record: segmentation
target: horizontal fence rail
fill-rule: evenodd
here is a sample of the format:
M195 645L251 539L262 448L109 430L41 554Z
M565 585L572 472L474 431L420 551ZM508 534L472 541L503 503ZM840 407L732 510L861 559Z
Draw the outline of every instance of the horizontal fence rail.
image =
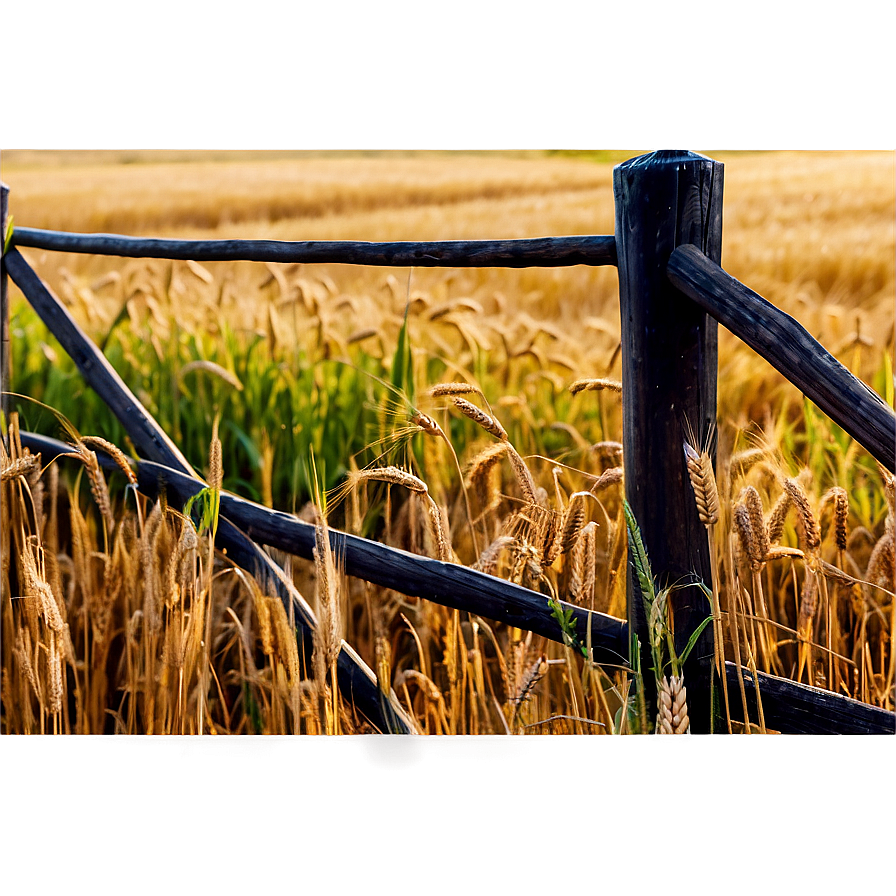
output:
M13 246L66 252L126 257L202 261L259 261L263 262L355 264L375 266L451 267L557 267L579 265L616 265L615 236L577 236L503 240L421 242L390 242L318 241L294 242L263 240L185 240L135 237L109 234L82 234L16 227L13 236Z
M896 714L842 695L761 672L757 673L755 681L748 669L742 670L749 712L754 723L759 717L756 695L757 683L767 728L786 734L883 734L896 735ZM733 696L739 686L737 668L730 660L726 665L729 689ZM739 700L731 700L732 718L742 714Z
M692 245L682 245L672 252L667 265L667 276L676 287L768 361L891 472L896 472L896 415L878 395L843 366L794 319L731 276Z
M514 584L462 566L442 563L331 529L331 546L345 557L346 573L394 590L535 632L562 643L562 631L547 609L546 597ZM842 695L759 672L754 679L747 669L741 669L752 721L759 719L756 697L757 681L767 727L787 734L896 734L896 714ZM314 543L313 526L296 518L223 492L221 496L221 513L233 522L227 524L251 545L250 536L273 547L308 558ZM628 625L624 620L575 607L576 631L584 644L588 625L591 629L594 661L607 665L624 666L628 645ZM205 483L152 462L131 462L136 468L140 490L154 497L163 487L183 503ZM22 431L21 444L41 456L44 463L69 451L71 446L49 437ZM255 559L244 543L237 542L235 550L228 548L228 555L239 565L252 571ZM739 688L736 664L727 662L725 671L732 694ZM730 700L731 719L744 723L740 700ZM112 473L119 469L115 461L98 449L99 462ZM564 610L572 606L561 601Z

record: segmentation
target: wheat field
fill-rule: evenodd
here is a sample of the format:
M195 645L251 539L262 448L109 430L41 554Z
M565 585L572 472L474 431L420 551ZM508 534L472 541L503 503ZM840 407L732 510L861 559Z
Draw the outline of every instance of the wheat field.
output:
M469 565L587 607L625 617L626 545L637 529L623 505L618 286L613 268L413 270L321 265L205 264L102 258L22 250L210 485L429 556ZM597 667L580 656L573 638L563 645L346 578L329 555L311 562L273 555L322 621L312 656L300 656L283 604L215 549L214 524L127 490L124 476L98 471L96 437L131 453L122 429L82 385L74 368L12 287L12 390L45 404L18 398L4 467L4 547L17 558L3 580L3 730L49 733L346 733L370 730L333 686L333 661L345 638L424 734L628 733L639 728L629 670ZM612 165L636 153L219 154L9 153L1 159L15 226L192 238L446 240L614 233ZM893 481L870 457L747 347L720 329L716 547L722 600L717 632L730 660L894 709ZM893 406L896 187L891 153L708 152L726 165L722 267L795 318ZM16 426L67 437L76 457L45 466L18 446ZM661 730L686 730L686 703L680 680L659 675ZM25 585L26 601L11 601L12 580ZM761 717L744 730L767 730Z

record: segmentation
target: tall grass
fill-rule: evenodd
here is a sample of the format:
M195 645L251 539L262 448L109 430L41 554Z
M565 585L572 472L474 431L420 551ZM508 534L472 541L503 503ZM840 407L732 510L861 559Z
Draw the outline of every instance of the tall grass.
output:
M618 299L614 271L424 271L128 261L48 255L36 266L197 468L203 468L218 425L224 487L322 524L322 493L330 493L325 521L408 549L479 568L589 608L624 617L628 533L622 506ZM75 457L42 469L16 448L4 461L4 529L18 559L3 584L4 730L293 732L366 730L327 684L333 676L298 654L281 604L219 554L183 511L137 497L115 473L104 498L84 442ZM714 549L714 628L722 657L894 709L893 482L855 442L740 343L721 332L716 513L707 523ZM645 729L636 700L638 670L594 666L574 629L563 644L346 579L322 555L315 564L280 557L318 614L336 592L320 587L322 568L338 584L340 630L427 733L621 733ZM758 154L727 157L724 267L793 315L892 405L893 395L894 196L892 155ZM341 163L290 168L295 197L325 168L331 180L307 193L319 205L280 221L259 186L251 228L222 220L236 200L228 188L203 192L206 219L189 222L176 204L168 220L138 184L159 172L151 163L113 177L138 216L171 235L389 239L518 236L613 231L609 165L570 161L508 165L494 190L487 185L503 162L446 158L401 169L426 181L401 192L378 165L359 166L339 205ZM81 433L99 435L130 453L127 438L13 290L13 388L63 412ZM6 171L17 223L89 229L98 203L75 195L73 181L13 170ZM22 427L59 435L56 419L30 401L17 401ZM683 699L673 673L665 687L672 731ZM269 185L286 171L279 163L256 173ZM59 196L68 196L65 221L52 218ZM693 444L702 489L709 474ZM210 165L200 179L235 168ZM96 167L97 185L113 176Z

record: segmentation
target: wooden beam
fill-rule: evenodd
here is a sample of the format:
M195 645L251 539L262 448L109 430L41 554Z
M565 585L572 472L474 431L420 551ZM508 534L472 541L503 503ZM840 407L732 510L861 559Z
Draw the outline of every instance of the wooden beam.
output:
M758 718L758 708L756 700L756 687L758 683L767 728L787 734L896 734L896 714L845 696L760 672L755 682L749 671L744 669L743 674L749 710L752 720ZM726 668L730 693L735 693L739 687L736 665L728 661ZM731 700L732 717L743 722L740 700Z
M0 440L5 448L9 447L8 437L10 376L9 308L8 303L6 260L4 252L8 207L9 187L0 181L0 413L2 413L2 425L0 425ZM11 554L11 526L4 526L0 535L0 581L4 586L11 581L10 576ZM7 494L7 490L2 488L0 494Z
M382 266L445 267L553 267L577 265L613 265L617 262L614 236L576 236L505 240L417 242L394 242L318 241L292 242L265 240L185 240L135 237L110 234L81 234L18 227L15 234L15 245L56 251L127 257L141 257L203 261L260 261L286 263L331 263Z
M709 259L695 246L683 245L675 249L668 261L667 272L669 280L703 310L714 317L765 359L795 385L891 472L896 472L896 415L878 395L843 366L793 318L725 272L717 262Z
M0 182L0 408L4 421L8 421L9 403L9 398L8 394L11 389L11 370L9 328L10 324L9 313L7 283L6 260L4 251L7 223L9 187L4 183ZM4 424L2 438L5 444L7 435Z
M690 427L700 443L710 439L716 423L717 323L670 284L665 275L667 261L675 246L692 241L717 261L721 254L723 164L689 152L659 151L630 160L614 168L614 186L622 336L623 434L626 497L636 519L659 586L693 583L697 578L711 588L710 552L706 530L699 519L682 448ZM712 674L713 630L707 625L684 667L692 731L709 732L712 712L709 685ZM693 631L712 613L708 600L697 586L677 589L669 600L673 610L676 650L681 653ZM639 638L649 712L654 713L656 693L651 667L646 615L637 578L632 568L628 585L628 623ZM707 444L714 459L714 443Z

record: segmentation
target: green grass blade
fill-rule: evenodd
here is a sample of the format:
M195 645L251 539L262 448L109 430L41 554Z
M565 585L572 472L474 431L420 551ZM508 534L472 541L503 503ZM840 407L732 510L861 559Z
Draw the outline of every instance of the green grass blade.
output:
M404 319L398 335L397 343L392 364L391 384L395 389L404 394L412 405L416 402L415 395L413 373L413 362L409 332L409 303L405 309Z
M655 598L655 589L650 564L637 522L627 501L623 501L623 508L631 547L631 551L643 598L651 604Z

